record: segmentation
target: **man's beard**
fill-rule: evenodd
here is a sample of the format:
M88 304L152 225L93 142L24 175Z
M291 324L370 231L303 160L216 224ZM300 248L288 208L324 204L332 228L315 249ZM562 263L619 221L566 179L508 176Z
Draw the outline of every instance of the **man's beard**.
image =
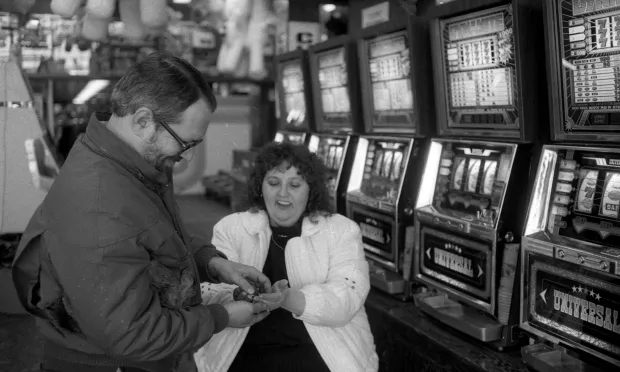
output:
M156 169L161 172L165 172L166 173L171 170L175 163L180 162L183 158L180 156L169 156L163 155L159 149L155 146L152 148L148 149L144 157L146 161L150 164Z

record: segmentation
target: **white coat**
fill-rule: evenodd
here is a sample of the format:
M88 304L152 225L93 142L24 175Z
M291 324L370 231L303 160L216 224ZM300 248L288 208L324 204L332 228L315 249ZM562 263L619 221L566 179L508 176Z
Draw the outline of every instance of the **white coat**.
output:
M301 236L289 239L285 252L286 268L291 288L300 290L305 295L306 305L303 314L294 317L303 321L318 351L332 372L376 372L378 368L378 357L365 310L364 303L370 288L368 264L365 259L361 235L358 225L342 215L335 214L327 217L304 218ZM214 228L212 244L231 260L255 267L262 271L267 256L271 234L267 214L262 211L236 213L223 218ZM249 328L227 328L216 335L194 355L200 372L222 372L227 371L243 343ZM202 283L203 303L224 303L232 300L233 285Z

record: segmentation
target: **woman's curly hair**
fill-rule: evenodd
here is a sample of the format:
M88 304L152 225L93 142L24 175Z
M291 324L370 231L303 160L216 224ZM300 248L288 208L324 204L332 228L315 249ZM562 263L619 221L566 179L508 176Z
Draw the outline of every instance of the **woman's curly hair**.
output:
M327 184L327 170L320 158L305 146L291 143L279 143L273 142L264 146L257 155L254 168L248 179L248 199L251 211L266 210L262 189L264 178L268 172L284 164L288 167L296 167L300 175L309 184L309 194L306 208L302 216L329 215L330 199Z

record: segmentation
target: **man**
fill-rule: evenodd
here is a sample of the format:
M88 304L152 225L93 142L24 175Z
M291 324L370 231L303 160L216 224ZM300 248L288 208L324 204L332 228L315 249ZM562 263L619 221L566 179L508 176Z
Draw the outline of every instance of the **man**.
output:
M167 54L155 53L130 68L114 88L111 99L111 115L93 115L85 133L75 144L51 190L32 218L21 240L13 266L13 280L23 305L36 317L45 338L42 371L115 372L118 366L124 371L194 371L193 353L224 327L248 327L268 315L266 305L240 301L222 305L202 306L201 301L200 281L233 283L252 293L256 287L269 292L270 280L256 269L226 260L225 256L198 238L189 239L180 218L171 183L172 166L202 141L217 104L212 91L195 68L185 61Z

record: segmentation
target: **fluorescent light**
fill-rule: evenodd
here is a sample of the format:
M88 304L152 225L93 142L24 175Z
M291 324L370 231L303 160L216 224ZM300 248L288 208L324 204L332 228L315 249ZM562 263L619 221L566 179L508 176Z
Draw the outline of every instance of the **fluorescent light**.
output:
M330 13L328 12L332 12L336 9L336 5L332 4L325 4L323 5L322 6L324 11Z
M75 104L83 104L89 100L103 89L109 85L110 81L108 80L92 80L88 82L88 83L72 101Z
M192 0L173 0L172 2L176 4L187 4L191 3Z

